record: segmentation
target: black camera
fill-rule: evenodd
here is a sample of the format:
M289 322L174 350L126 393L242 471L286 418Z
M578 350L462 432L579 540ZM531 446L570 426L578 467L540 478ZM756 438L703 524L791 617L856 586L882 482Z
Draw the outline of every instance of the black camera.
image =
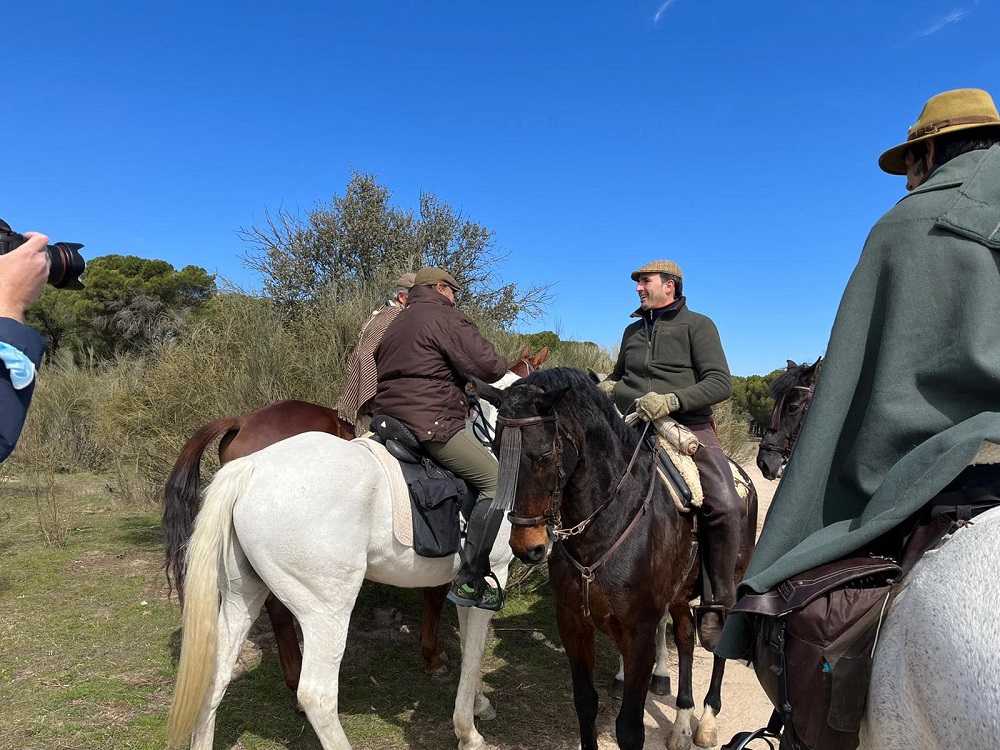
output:
M84 244L60 242L53 245L47 245L46 249L50 262L50 269L48 283L57 288L61 288L79 290L84 288L79 278L85 269L85 261L79 251ZM23 244L27 240L24 236L13 231L7 223L0 218L0 255L6 254Z

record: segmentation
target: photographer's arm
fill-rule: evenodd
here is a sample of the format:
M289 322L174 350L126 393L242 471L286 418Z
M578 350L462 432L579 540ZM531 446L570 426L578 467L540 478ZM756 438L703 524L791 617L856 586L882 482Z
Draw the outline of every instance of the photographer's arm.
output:
M29 234L29 241L15 250L0 257L0 462L6 459L14 447L22 429L34 389L33 368L39 367L45 347L43 338L24 323L24 312L42 293L48 274L48 258L45 248L49 238L38 234Z

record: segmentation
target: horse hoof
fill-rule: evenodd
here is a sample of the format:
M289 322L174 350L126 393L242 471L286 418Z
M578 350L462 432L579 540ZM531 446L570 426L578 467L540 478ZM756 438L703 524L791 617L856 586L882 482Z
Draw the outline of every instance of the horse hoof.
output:
M609 689L609 694L612 699L621 700L623 696L624 688L624 681L615 677Z
M435 669L425 671L429 676L433 678L439 678L448 676L450 674L450 670L447 664L442 664L441 666Z
M651 681L649 690L654 694L660 696L667 696L671 695L671 684L669 676L658 675L654 675Z

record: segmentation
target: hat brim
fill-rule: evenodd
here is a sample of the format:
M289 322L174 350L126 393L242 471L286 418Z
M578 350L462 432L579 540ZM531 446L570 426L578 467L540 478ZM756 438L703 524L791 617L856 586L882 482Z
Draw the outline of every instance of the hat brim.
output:
M889 149L882 153L878 160L879 167L886 173L901 176L906 174L907 170L905 159L906 152L915 145L944 134L977 128L997 128L1000 123L971 123L960 125L954 125L906 142Z

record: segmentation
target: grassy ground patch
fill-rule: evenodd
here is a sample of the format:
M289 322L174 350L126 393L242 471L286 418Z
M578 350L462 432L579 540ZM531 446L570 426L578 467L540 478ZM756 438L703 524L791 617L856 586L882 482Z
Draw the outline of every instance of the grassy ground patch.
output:
M54 489L58 519L68 532L62 546L47 544L39 527L35 497L26 481L0 483L0 749L65 750L164 748L165 727L180 640L180 608L167 598L157 507L129 504L119 500L109 479L88 475L58 476ZM447 605L441 631L453 674L435 680L424 675L419 650L421 593L366 584L356 608L341 677L341 719L355 750L413 748L449 750L456 747L451 720L460 657L455 609ZM497 720L479 724L491 748L571 749L579 746L567 664L554 623L554 605L543 575L532 575L512 593L505 611L495 618L484 671L485 690L497 709ZM255 627L244 650L238 673L220 707L216 737L217 748L319 750L319 743L283 682L266 615ZM613 650L605 641L599 645L598 685L608 685L618 662ZM602 720L618 707L602 699Z

